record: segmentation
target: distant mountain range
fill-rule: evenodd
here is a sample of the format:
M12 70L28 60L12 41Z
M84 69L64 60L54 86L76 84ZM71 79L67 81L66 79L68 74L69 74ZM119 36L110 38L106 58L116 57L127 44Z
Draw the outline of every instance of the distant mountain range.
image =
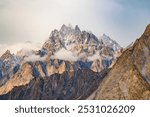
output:
M150 99L150 84L149 86L150 78L149 70L150 38L150 24L146 29L143 35L135 43L130 46L126 48L122 48L117 42L113 40L108 36L104 34L98 39L93 33L85 31L81 31L79 27L76 24L75 29L71 26L62 25L61 30L53 30L50 35L49 39L45 42L40 50L34 51L21 50L16 53L18 54L12 54L8 49L0 58L0 99L67 99Z

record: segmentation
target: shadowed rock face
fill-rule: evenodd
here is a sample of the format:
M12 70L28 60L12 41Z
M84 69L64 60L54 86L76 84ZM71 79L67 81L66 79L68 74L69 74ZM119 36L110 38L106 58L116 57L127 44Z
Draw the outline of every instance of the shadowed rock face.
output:
M125 51L123 53L119 58L116 63L104 79L104 80L99 87L95 99L150 99L150 25L148 25L143 35L138 39L136 41L133 46L129 48Z
M35 99L33 100L40 99L44 100L67 99L85 99L97 89L104 76L106 75L106 71L102 71L101 73L96 73L92 71L87 69L82 69L84 70L79 70L72 72L65 72L62 74L54 74L49 77L43 77L45 78L40 77L33 79L27 84L22 86L14 87L11 91L6 94L0 96L0 99L13 99L17 100L16 99L22 100L23 99L28 100Z

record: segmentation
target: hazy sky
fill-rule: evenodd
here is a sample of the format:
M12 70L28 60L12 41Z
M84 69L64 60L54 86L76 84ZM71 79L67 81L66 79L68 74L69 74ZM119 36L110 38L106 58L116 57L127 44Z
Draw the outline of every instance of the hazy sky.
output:
M67 25L71 23L74 27L77 23L82 30L86 30L91 31L98 37L104 33L111 37L113 39L117 41L121 46L125 47L132 42L142 34L146 26L146 25L150 23L150 0L0 0L0 51L8 47L12 48L13 47L20 49L21 47L15 46L23 43L27 41L29 42L38 43L39 47L39 42L42 43L49 37L50 32L54 29L60 29L63 23Z

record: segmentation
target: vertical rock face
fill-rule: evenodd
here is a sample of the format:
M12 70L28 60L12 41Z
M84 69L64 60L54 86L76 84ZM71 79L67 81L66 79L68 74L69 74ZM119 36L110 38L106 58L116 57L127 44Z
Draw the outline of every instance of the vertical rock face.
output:
M8 50L0 59L0 99L86 99L90 95L97 89L103 78L106 74L111 63L117 59L115 53L119 51L121 48L118 44L107 36L98 39L93 33L85 31L81 31L77 24L74 29L71 25L69 26L63 25L60 30L55 30L51 32L49 39L45 42L40 50L36 51L29 51L23 50L19 51L16 55L12 54Z
M150 25L148 25L145 31L142 36L138 39L137 39L135 43L125 51L123 53L119 58L115 64L105 78L105 79L101 84L101 86L99 86L99 90L97 92L95 99L150 99Z

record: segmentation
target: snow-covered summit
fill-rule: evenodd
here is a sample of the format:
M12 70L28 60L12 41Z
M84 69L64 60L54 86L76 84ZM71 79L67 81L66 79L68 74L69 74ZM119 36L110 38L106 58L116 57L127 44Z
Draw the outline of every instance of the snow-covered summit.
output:
M18 68L18 66L22 67L22 65L26 62L33 62L41 61L45 63L43 64L49 64L50 61L60 60L64 61L75 62L81 61L78 63L83 63L88 64L85 62L90 62L90 65L84 65L86 66L90 69L94 71L99 72L104 69L109 67L110 64L117 58L116 55L117 51L121 48L117 43L108 36L104 34L99 40L93 33L89 32L80 30L79 26L77 25L73 27L74 26L68 25L70 26L62 25L61 29L59 30L56 29L52 31L50 35L48 40L44 43L41 49L36 51L28 50L28 51L23 49L19 51L18 51L16 55L10 53L10 51L6 51L2 56L0 59L0 76L2 77L7 74L8 74L14 69ZM52 62L50 65L50 71L52 71L52 73L56 73L56 70L51 70L54 66L54 69L56 65ZM57 65L57 67L62 67L59 65Z
M113 40L108 36L105 34L103 34L100 38L100 40L102 43L103 44L106 46L108 46L112 47L114 51L120 50L121 48L121 47L117 42Z

